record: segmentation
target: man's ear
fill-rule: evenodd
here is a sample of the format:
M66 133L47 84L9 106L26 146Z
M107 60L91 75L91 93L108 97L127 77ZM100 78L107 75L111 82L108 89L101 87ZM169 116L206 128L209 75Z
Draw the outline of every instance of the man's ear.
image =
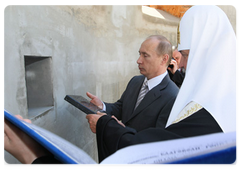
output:
M169 55L168 54L164 54L162 58L162 64L165 65L166 65L169 59Z

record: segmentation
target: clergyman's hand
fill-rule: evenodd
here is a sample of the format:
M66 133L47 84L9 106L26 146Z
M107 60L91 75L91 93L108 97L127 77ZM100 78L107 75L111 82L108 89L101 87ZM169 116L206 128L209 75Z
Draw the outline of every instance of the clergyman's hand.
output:
M22 131L12 124L12 123L5 119L4 122L4 149L11 154L22 163L26 164L30 164L31 163L37 158L45 155L48 153L43 147L30 137ZM17 115L16 117L29 123L31 123L32 122L28 119L23 119L21 116Z
M103 104L101 100L96 96L88 92L85 94L92 100L90 102L92 103L101 109L103 109Z
M86 117L86 119L88 119L89 126L92 132L95 133L96 133L96 128L97 122L101 116L102 117L104 115L108 115L105 113L97 112L97 114L88 114Z

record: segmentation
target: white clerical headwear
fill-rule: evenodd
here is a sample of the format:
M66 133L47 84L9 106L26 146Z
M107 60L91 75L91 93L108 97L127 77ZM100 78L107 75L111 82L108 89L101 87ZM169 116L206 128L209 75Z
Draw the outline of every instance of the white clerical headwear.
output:
M177 118L183 118L184 116L182 110L191 102L197 103L208 111L218 123L224 132L235 131L236 129L236 37L232 27L225 13L217 6L192 6L184 15L180 23L180 43L178 46L178 51L190 49L190 53L189 53L185 78L171 112L166 126L168 126L175 122Z

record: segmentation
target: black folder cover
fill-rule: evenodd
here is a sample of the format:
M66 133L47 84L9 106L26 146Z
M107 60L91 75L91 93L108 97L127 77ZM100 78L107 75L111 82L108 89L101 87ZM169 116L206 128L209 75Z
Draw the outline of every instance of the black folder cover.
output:
M87 99L80 95L66 95L64 99L74 106L76 107L87 114L95 114L98 112L96 111L101 111L101 109L87 100Z

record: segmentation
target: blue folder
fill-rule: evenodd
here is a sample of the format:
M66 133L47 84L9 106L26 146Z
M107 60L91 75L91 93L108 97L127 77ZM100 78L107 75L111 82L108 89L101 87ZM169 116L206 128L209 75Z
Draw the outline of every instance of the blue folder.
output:
M4 117L17 127L23 131L35 140L49 151L55 156L55 158L64 163L71 164L96 164L96 162L88 155L83 151L74 145L62 138L44 129L29 123L20 120L13 115L7 111L5 109L4 113Z
M202 155L189 158L177 161L172 162L169 164L231 164L235 162L236 160L236 146L232 147L218 151Z

